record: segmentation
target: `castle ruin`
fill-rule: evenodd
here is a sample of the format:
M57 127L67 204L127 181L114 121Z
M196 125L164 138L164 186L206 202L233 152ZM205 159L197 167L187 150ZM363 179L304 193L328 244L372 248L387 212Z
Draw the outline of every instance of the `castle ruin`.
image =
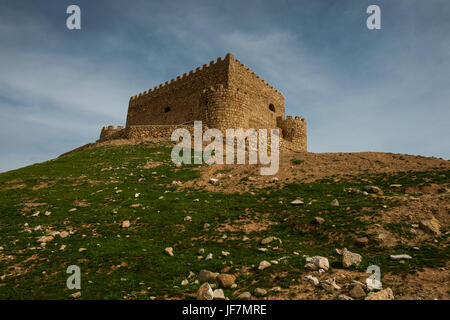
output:
M277 90L234 57L229 52L224 59L220 58L158 86L130 98L125 128L121 126L116 127L110 126L102 128L99 142L114 139L130 139L169 138L174 129L182 127L193 128L193 122L197 120L202 121L205 128L215 128L224 131L229 128L238 129L280 129L280 145L286 149L297 151L307 151L306 125L304 118L285 116L284 96Z

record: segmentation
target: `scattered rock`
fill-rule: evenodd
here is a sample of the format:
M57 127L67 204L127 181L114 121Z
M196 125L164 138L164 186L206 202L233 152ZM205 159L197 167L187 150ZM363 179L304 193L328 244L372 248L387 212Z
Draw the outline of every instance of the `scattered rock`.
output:
M354 299L348 296L343 294L339 294L337 298L339 300L354 300Z
M78 298L81 297L81 292L79 291L77 292L76 292L70 295L70 297L74 298Z
M182 280L181 285L184 286L189 284L189 281L187 279L183 279L185 280Z
M215 281L217 276L218 276L218 273L216 273L206 270L201 270L199 273L198 277L201 282L211 282Z
M239 294L237 298L242 300L245 299L250 299L251 297L251 293L249 292L242 292L244 293Z
M316 223L320 225L324 223L325 221L326 220L320 217L315 217L314 220Z
M214 294L214 293L209 283L206 283L202 284L197 292L197 300L213 300Z
M342 251L342 263L343 267L347 268L353 265L359 266L358 265L361 263L362 259L361 255L358 255L360 254L350 252L348 249L344 248Z
M265 238L261 240L261 244L263 244L264 245L276 240L278 240L278 238L273 236L272 236Z
M357 284L358 285L354 285L352 289L349 291L349 295L354 298L356 299L360 299L366 296L366 294L362 286Z
M215 178L210 178L209 183L213 184L217 184L219 180Z
M268 291L273 292L281 292L282 288L281 290L281 287L277 286L275 287L273 287Z
M165 249L165 253L169 255L170 256L174 256L173 252L173 248L172 247L168 247L166 248Z
M305 280L310 283L314 285L315 286L319 285L319 280L315 277L310 275L306 275L308 276L305 276Z
M434 217L430 218L432 219L424 220L420 221L419 226L420 224L420 228L427 232L431 233L437 236L440 236L441 234L440 228L440 224L438 220Z
M334 278L331 278L320 282L322 288L326 290L327 291L331 292L335 290L340 290L341 288L341 287L337 285Z
M377 292L373 292L369 293L365 299L366 300L394 300L394 297L393 292L390 288L386 288Z
M261 261L258 268L259 270L263 270L271 266L271 263L267 262L269 261L264 260L262 261Z
M329 262L327 258L320 256L315 256L313 257L312 258L312 262L317 268L327 270L329 269Z
M129 228L131 224L130 225L130 221L126 220L124 222L123 220L121 227L124 228Z
M85 248L80 248L79 247L78 252L82 252L88 250Z
M46 243L51 241L55 238L52 236L44 236L40 237L37 241L37 242L42 243Z
M333 206L339 206L339 201L336 199L335 199L331 201L330 205Z
M226 256L225 257L229 255L230 253L231 252L223 251L221 252L222 256Z
M369 242L368 238L366 237L359 237L361 238L356 238L355 240L355 244L359 245L360 246L366 246Z
M289 204L296 206L299 206L304 204L305 203L301 200L297 199L293 201Z
M213 299L216 300L224 300L226 299L224 293L222 289L215 289L213 292Z
M70 235L69 234L67 231L61 231L63 232L59 233L59 236L62 238L64 238Z
M211 224L205 223L203 227L205 229L207 229L211 226L209 225Z
M190 216L186 216L185 218L184 216L184 221L187 222L191 222L192 221L192 217Z
M213 254L211 253L210 253L206 256L205 260L211 260L213 258Z
M264 289L260 288L256 288L254 291L254 296L259 297L265 296L267 293L268 292Z
M229 287L233 284L235 283L236 278L234 275L228 274L219 274L216 278L221 287Z
M365 186L364 189L366 192L371 193L377 194L381 194L383 193L382 191L379 187L375 186Z
M392 255L389 257L393 260L408 260L413 258L409 255L405 254L400 254L398 255Z

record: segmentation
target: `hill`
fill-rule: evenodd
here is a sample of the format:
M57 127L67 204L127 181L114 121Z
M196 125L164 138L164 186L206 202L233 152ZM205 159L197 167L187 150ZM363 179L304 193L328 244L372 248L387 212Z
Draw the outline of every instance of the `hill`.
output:
M70 153L53 160L0 174L0 299L71 299L74 293L81 292L81 299L194 299L206 273L199 277L201 270L233 275L229 284L211 279L212 286L222 286L226 297L235 299L244 292L258 293L272 299L343 299L347 296L363 299L366 295L366 270L369 265L380 266L383 288L391 288L396 299L448 299L449 265L448 235L450 162L438 159L388 153L336 153L332 154L282 153L279 173L274 177L260 176L257 165L175 166L170 159L171 144L161 142L146 142L132 145L101 145ZM82 290L66 289L67 268L71 264L81 268ZM361 256L361 262L348 267L342 256L359 259L342 251L343 247ZM330 266L317 271L312 258L316 256L327 257ZM399 254L409 255L411 259L390 257ZM307 275L317 278L319 285L314 284ZM173 248L173 257L165 252L168 247Z

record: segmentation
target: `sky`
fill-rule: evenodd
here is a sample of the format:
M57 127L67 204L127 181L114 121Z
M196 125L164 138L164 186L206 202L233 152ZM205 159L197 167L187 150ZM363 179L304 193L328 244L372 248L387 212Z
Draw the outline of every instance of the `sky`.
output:
M0 173L54 158L65 152L98 139L103 125L124 125L130 96L137 94L220 57L229 52L284 94L287 115L299 115L307 120L308 152L388 152L450 158L450 1L446 0L297 0L157 1L72 0L10 1L0 0ZM67 6L77 4L81 10L81 30L70 30L66 28ZM381 30L369 30L366 25L367 7L374 4L381 8Z

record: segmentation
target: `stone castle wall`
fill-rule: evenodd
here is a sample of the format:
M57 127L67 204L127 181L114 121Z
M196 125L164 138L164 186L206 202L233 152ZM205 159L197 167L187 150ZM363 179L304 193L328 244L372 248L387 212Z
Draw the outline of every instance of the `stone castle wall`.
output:
M282 137L290 150L307 151L306 132L306 123L304 119L297 117L293 118L289 116L285 118L285 106L284 97L280 92L258 76L249 68L234 58L230 53L224 59L220 58L189 72L147 91L131 97L129 104L126 127L116 129L109 127L103 128L99 141L103 141L123 137L134 139L139 139L147 135L148 138L165 137L170 138L171 132L182 125L192 125L194 120L201 120L205 127L221 129L224 133L227 128L238 129L264 129L279 128Z

